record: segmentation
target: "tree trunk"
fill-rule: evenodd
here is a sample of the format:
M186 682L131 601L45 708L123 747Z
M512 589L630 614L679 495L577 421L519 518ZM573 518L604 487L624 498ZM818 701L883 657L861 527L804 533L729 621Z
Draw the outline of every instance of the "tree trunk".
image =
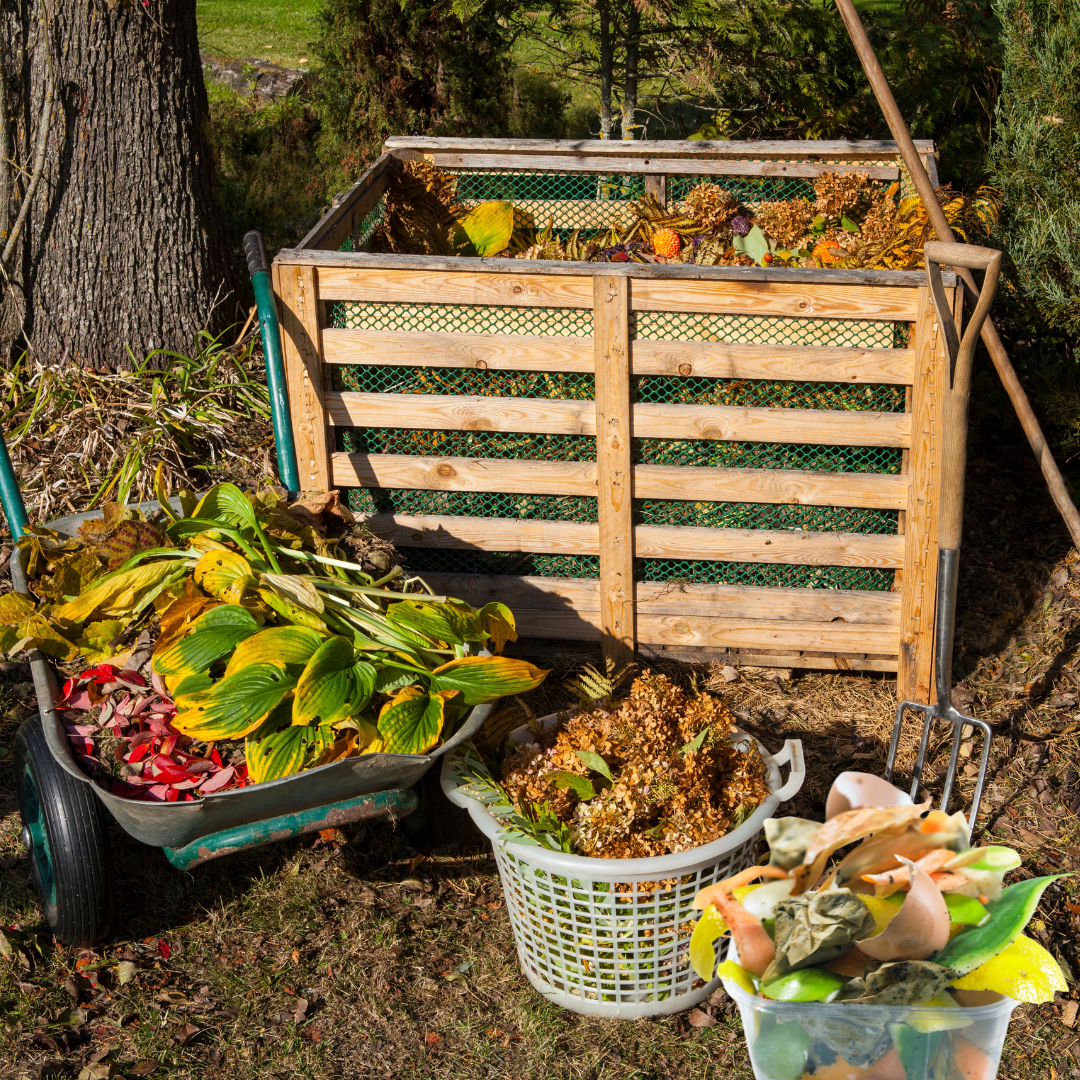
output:
M97 368L128 366L128 347L138 361L158 347L189 353L201 328L215 330L232 321L238 272L225 240L206 131L208 108L198 49L194 0L8 0L0 11L0 66L13 155L24 171L31 169L47 73L47 42L50 38L57 90L42 180L9 264L10 283L0 279L0 361L27 348L42 362L72 361ZM0 220L14 221L28 184L25 171L13 174L9 204L0 211Z
M600 29L599 34L600 92L600 138L605 139L610 138L614 122L612 107L612 88L614 72L614 57L615 47L610 8L608 0L601 0L598 4Z
M632 1L628 11L625 50L625 72L621 126L622 140L631 140L635 138L634 132L636 116L641 28L641 13Z

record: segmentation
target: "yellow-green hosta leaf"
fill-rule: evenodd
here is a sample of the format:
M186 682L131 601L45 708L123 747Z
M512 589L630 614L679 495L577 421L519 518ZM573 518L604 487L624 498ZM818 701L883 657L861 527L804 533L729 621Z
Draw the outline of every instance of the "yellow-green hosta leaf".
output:
M33 600L25 594L12 591L0 596L0 625L10 627L16 627L31 615L35 608Z
M446 691L430 694L418 687L412 686L401 690L381 710L378 722L378 729L383 743L381 753L422 754L435 745L439 740L445 719L446 699L452 695Z
M256 784L290 775L318 762L325 752L333 746L334 734L329 727L304 727L286 726L266 731L253 732L246 740L245 749L249 776Z
M165 583L169 576L177 572L178 566L176 560L164 559L145 563L128 570L113 574L75 599L55 609L52 614L54 619L75 623L87 622L94 614L115 617L130 616L151 591Z
M337 635L322 643L312 656L299 680L293 700L292 722L295 726L337 722L360 713L370 701L375 682L375 669L364 661L357 662L353 643L344 637Z
M490 636L490 648L497 654L501 653L506 643L517 640L516 625L514 617L511 611L506 605L499 602L489 602L478 613L482 624Z
M193 574L196 584L214 596L232 604L238 604L248 590L255 586L256 581L251 565L243 556L231 551L210 550L201 556L194 568Z
M219 521L226 525L234 527L238 526L254 528L256 524L255 511L249 498L237 487L230 483L223 483L213 486L198 503L190 517L199 519Z
M468 242L478 255L482 257L494 255L506 249L510 242L514 228L514 208L510 201L494 200L482 203L471 209L468 214L456 221L456 238L459 245Z
M204 742L239 738L254 730L296 685L296 679L289 674L283 664L258 663L246 666L234 674L221 679L208 689L176 695L177 714L172 723L178 731Z
M192 622L190 632L162 653L153 658L153 668L159 675L172 676L207 671L213 663L229 653L241 642L259 632L259 625L249 612L239 605L220 605L206 612Z
M495 656L459 658L442 665L432 672L430 683L433 691L460 691L464 705L471 706L488 702L500 697L527 692L540 685L549 673L523 660Z
M115 649L108 644L124 630L125 623L119 620L102 620L85 625L82 636L77 643L85 657L92 662L99 662L111 658L115 653Z
M80 655L79 648L55 628L43 614L35 613L18 628L19 639L12 644L9 651L14 652L37 649L50 658L65 660L74 660Z
M288 668L293 676L298 680L303 669L324 640L324 635L308 627L296 626L267 628L241 642L236 648L225 669L225 677L231 676L250 665L261 663L275 663Z
M478 613L463 603L454 601L438 603L421 600L406 600L388 605L385 618L393 625L406 628L436 641L444 642L448 645L487 641L488 634L483 628Z
M324 633L330 632L324 620L314 613L286 599L270 589L258 589L258 596L281 618L295 625L306 626Z
M278 595L291 603L318 613L323 612L325 606L322 598L312 584L310 579L299 575L264 573L261 576L261 582Z

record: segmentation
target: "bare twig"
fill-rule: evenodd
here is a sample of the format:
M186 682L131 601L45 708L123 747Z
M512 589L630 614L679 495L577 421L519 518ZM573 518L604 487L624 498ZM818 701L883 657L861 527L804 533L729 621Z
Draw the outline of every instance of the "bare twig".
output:
M17 216L0 257L0 267L7 267L10 262L44 172L48 136L54 106L55 92L55 75L52 50L50 13L47 0L42 0L44 33L46 54L46 82L36 140L33 169Z

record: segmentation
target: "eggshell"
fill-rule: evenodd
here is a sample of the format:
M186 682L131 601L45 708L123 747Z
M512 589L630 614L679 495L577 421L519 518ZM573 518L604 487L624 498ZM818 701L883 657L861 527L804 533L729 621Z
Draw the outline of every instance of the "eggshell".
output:
M909 860L900 856L900 861L908 867L911 883L909 891L897 914L882 933L857 943L857 947L871 958L884 962L928 959L939 951L948 943L950 935L950 916L942 894L926 872Z
M913 805L911 796L876 775L861 772L846 771L839 774L834 781L826 802L826 821L849 810L865 807L877 807L882 808Z

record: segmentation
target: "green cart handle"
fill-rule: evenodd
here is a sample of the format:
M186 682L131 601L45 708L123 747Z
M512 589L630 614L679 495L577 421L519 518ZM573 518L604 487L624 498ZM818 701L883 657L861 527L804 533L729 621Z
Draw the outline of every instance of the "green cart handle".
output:
M263 344L266 373L270 397L279 476L284 486L291 492L299 492L300 484L291 424L278 319L270 275L270 266L261 232L252 230L245 235L244 244L246 257L255 297ZM0 475L0 491L4 490Z
M0 434L0 499L13 538L17 541L22 537L28 524L28 519L18 482L3 436Z

